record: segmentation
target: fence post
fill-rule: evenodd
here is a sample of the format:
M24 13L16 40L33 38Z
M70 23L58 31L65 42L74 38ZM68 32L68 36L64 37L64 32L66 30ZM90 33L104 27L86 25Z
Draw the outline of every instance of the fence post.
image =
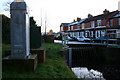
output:
M72 48L69 48L69 67L72 67Z

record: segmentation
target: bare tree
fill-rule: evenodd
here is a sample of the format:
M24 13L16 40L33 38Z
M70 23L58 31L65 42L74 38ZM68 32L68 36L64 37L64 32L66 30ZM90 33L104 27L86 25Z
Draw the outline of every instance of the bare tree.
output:
M45 36L47 34L48 24L47 14L46 12L45 19Z
M42 30L45 34L46 36L48 27L48 21L46 13L44 16L41 16L41 26ZM43 17L45 18L42 18ZM43 22L43 23L42 24L42 22Z
M45 22L45 35L46 35L47 23L47 17L46 15Z

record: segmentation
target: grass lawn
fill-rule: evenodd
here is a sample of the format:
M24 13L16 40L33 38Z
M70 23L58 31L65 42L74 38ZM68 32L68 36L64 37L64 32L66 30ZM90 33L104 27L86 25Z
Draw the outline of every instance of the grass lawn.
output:
M9 67L9 65L3 70L3 78L39 78L43 79L48 78L46 79L50 78L48 79L59 78L69 78L69 79L73 78L77 79L77 78L74 74L68 67L66 63L64 63L63 56L59 55L61 54L60 51L62 47L62 45L60 44L51 43L47 43L43 45L46 49L46 60L45 64L39 64L38 63L37 68L35 72L28 72L26 71L22 72L18 72L14 70L9 70L7 67ZM5 57L4 51L8 49L10 49L10 45L6 46L3 46L3 54Z

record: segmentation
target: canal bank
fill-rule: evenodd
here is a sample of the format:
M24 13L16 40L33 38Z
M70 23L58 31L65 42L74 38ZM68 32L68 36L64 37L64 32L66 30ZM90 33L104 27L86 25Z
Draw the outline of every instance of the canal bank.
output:
M69 64L67 65L71 68L78 67L87 67L89 71L90 70L93 69L98 71L102 73L103 73L103 77L107 80L119 80L120 78L119 73L120 75L120 68L119 70L120 60L120 53L119 55L120 50L119 48L112 46L99 45L97 44L98 45L92 44L77 44L79 45L73 44L67 44L67 46L64 53L66 54L64 55L66 60L65 61Z

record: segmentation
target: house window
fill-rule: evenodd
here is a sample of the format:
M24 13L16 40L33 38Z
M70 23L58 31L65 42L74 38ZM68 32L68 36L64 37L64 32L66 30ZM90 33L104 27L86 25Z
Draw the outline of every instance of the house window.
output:
M63 27L61 27L61 31L63 31Z
M100 31L98 31L98 37L100 37Z
M94 21L92 21L91 24L91 28L94 28Z
M113 19L111 19L110 22L110 26L113 26Z
M91 37L93 37L93 31L91 31Z
M82 29L84 29L84 23L82 23Z
M85 34L85 37L87 37L87 31Z
M119 24L120 26L120 18L118 18Z
M81 37L84 36L84 32L80 32L80 35Z
M95 36L97 39L97 31L95 31Z
M97 25L100 26L101 24L101 20L97 20Z
M107 22L107 26L109 26L109 22Z
M82 32L80 32L80 36L82 36Z
M74 33L72 33L72 37L74 37Z
M72 36L71 32L69 32L70 36Z
M79 37L79 32L77 32L77 37Z
M73 26L71 26L71 30L73 30Z
M89 38L90 36L90 31L89 33Z
M80 29L80 24L77 24L77 29Z
M105 30L101 31L101 36L104 36L105 34Z
M74 32L74 38L76 36L76 32Z
M67 26L65 26L64 30L66 31L67 30Z
M116 38L120 38L120 30L117 30L116 33L117 33Z
M68 26L68 30L70 30L70 26Z

